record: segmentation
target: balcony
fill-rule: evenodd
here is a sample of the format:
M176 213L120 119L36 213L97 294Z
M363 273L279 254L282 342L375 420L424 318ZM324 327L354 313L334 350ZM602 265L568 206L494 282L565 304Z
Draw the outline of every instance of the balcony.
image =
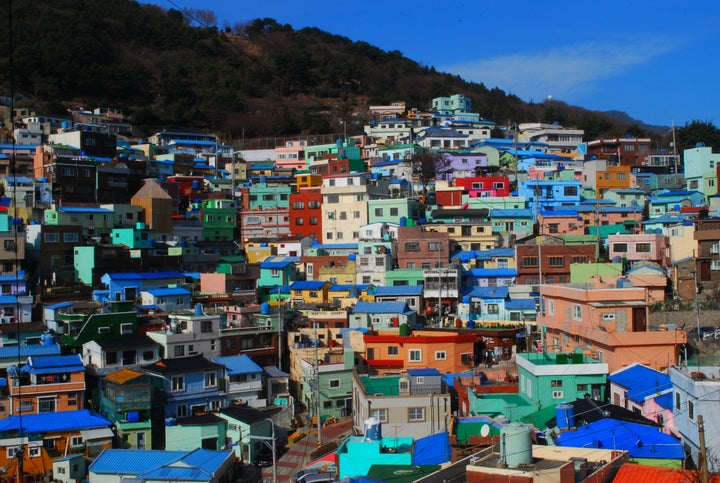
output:
M716 243L711 246L710 251L711 254L720 254L720 243Z

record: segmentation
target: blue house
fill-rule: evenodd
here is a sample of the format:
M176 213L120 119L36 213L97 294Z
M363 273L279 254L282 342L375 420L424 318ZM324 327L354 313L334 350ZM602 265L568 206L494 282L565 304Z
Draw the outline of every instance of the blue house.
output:
M266 406L266 400L263 396L263 376L266 372L246 354L232 356L218 357L210 358L211 361L226 367L225 373L226 377L225 384L225 388L227 402L240 401L244 404L246 403L251 406Z
M505 304L508 298L509 292L508 287L503 286L501 287L477 287L462 297L463 301L467 300L469 307L469 314L461 314L458 308L458 315L469 320L498 321L507 320Z
M647 418L662 425L672 417L672 408L673 386L669 375L638 363L636 363L613 372L607 378L610 384L610 400L614 404L641 414Z
M370 291L370 295L374 296L376 302L405 302L409 308L413 310L417 310L423 306L423 285L399 285L397 286L379 286Z
M512 285L517 274L516 268L475 268L468 271L464 272L464 287L499 287Z
M182 287L160 287L156 288L149 288L140 292L140 303L143 308L152 308L167 313L182 310L186 310L191 308L191 303L192 293L188 290Z
M157 272L137 273L133 272L123 273L107 273L101 277L101 282L107 286L110 300L123 300L134 301L139 295L141 291L153 288L167 287L182 284L186 282L186 276L180 272L171 271L167 272Z
M534 218L537 218L538 212L546 210L561 209L569 207L576 207L580 202L581 183L578 181L548 181L534 179L520 182L518 189L518 196L523 197L527 200L528 209L530 209Z
M216 483L234 481L234 453L230 450L218 451L199 448L191 451L131 450L108 449L102 452L92 463L88 468L90 481L116 481L127 480L149 482L186 481Z
M225 366L211 361L200 355L187 357L180 357L169 359L163 359L153 364L142 366L143 371L162 378L165 395L165 418L181 418L201 412L216 410L223 406L225 401L224 394Z
M354 307L348 318L348 326L351 328L370 328L374 330L398 328L401 324L407 324L410 329L415 327L417 312L408 308L406 302L358 302Z

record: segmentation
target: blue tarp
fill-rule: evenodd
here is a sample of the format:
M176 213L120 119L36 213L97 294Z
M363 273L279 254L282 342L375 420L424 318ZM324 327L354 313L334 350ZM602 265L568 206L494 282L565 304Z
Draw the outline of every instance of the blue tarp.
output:
M451 448L449 434L448 432L443 432L416 440L412 457L412 465L426 465L441 464L451 460Z

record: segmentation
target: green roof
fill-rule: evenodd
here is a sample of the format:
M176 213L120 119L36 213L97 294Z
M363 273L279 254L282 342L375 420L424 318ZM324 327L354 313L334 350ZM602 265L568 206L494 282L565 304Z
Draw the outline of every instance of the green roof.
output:
M384 396L399 396L399 377L395 376L381 376L377 377L361 376L360 379L365 388L365 393L368 395L382 394Z

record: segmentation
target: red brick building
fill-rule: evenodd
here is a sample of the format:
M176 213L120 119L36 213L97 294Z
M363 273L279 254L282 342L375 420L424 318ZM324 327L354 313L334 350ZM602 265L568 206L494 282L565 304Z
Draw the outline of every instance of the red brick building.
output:
M541 237L529 237L516 245L517 279L517 284L537 285L541 284L570 283L570 266L574 263L592 263L596 262L595 245L566 245L561 238L546 235Z

